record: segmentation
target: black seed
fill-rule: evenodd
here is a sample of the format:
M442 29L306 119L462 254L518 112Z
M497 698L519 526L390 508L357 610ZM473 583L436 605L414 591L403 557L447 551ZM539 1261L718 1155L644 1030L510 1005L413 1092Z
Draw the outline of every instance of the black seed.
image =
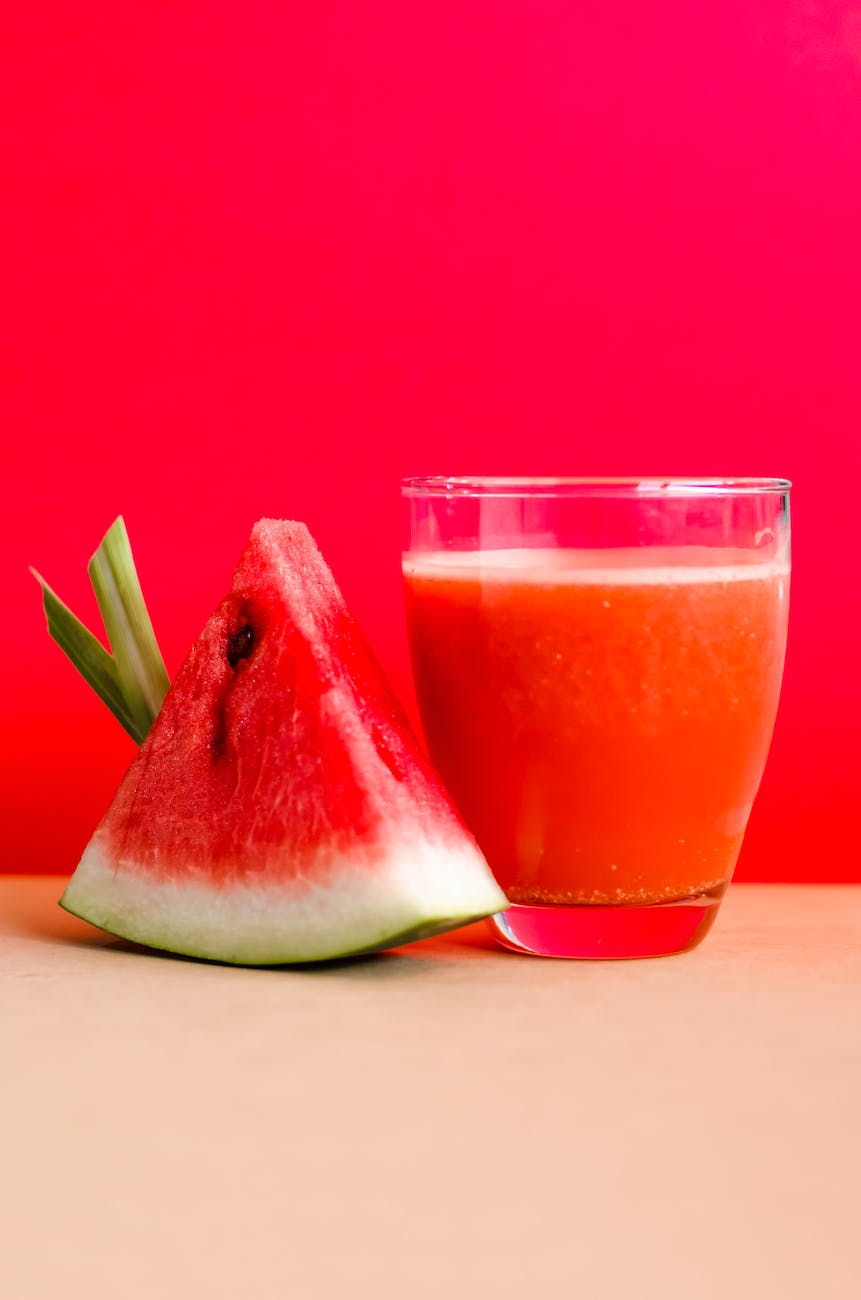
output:
M254 647L255 639L253 629L249 624L245 624L228 637L227 658L230 666L235 668L240 660L248 657Z

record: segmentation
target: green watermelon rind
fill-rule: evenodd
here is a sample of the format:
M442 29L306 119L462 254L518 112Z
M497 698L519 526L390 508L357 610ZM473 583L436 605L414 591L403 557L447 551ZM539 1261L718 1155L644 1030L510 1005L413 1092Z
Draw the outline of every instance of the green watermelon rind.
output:
M243 966L273 966L316 963L373 953L420 940L487 917L509 906L473 844L414 842L394 853L389 845L370 876L355 856L329 864L324 883L297 887L277 880L235 883L227 890L217 890L199 878L175 880L172 884L127 861L119 874L96 834L59 903L64 910L119 938L178 955Z
M351 949L314 958L286 959L279 961L268 961L232 960L228 957L214 958L206 953L173 947L148 945L103 923L98 925L99 929L117 939L138 944L153 951L209 963L262 968L278 968L284 966L319 966L331 962L355 959L380 953L435 937L486 919L492 914L482 912L474 915L462 917L439 917L388 936L365 947ZM91 923L61 899L59 905L70 914Z

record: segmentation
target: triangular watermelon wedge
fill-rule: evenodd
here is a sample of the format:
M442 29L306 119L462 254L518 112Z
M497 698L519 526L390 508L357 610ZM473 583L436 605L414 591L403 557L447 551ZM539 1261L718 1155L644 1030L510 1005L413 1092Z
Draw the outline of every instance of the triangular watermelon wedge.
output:
M61 899L63 908L116 935L177 953L249 965L315 961L379 950L445 930L503 909L507 901L423 755L382 672L305 525L264 519L255 526L233 577L231 592L214 611L172 685L154 723Z

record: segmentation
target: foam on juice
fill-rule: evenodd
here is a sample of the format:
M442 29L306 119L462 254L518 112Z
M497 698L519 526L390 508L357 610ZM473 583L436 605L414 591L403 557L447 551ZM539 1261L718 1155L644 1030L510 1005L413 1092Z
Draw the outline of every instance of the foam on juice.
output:
M557 586L561 584L634 586L695 584L766 580L789 575L788 561L782 556L762 556L756 552L733 548L647 546L643 548L576 549L572 548L507 548L494 550L413 552L403 556L403 572L406 577L449 582L510 582Z

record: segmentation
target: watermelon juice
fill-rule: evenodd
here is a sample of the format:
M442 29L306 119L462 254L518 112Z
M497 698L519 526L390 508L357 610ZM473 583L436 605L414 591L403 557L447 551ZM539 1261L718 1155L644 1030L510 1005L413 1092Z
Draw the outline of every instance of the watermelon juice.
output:
M414 551L404 556L405 599L416 687L429 751L510 901L526 907L589 908L599 910L698 900L706 910L719 899L732 874L768 751L777 706L786 638L789 566L773 548L765 561L754 550L716 546L648 546L581 550L528 548L462 551ZM580 955L641 955L622 934L621 951Z

